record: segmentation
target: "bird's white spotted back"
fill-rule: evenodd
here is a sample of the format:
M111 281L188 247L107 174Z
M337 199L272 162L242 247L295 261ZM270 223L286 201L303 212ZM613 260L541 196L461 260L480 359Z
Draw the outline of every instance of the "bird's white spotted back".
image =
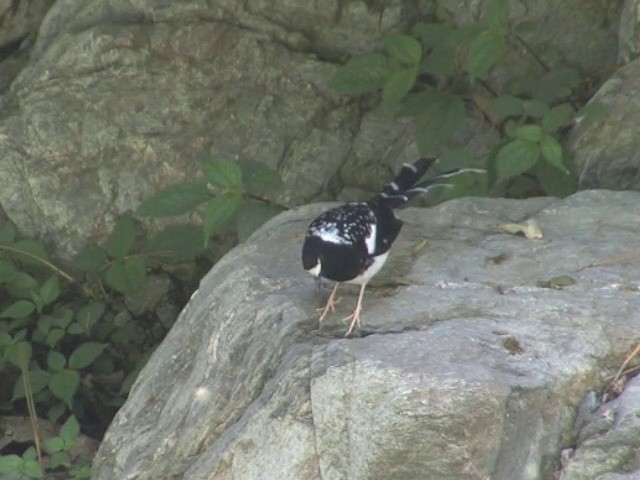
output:
M329 223L322 227L314 229L312 233L317 236L324 241L335 244L351 244L348 238L343 237L340 231L335 223Z
M362 285L367 283L374 275L378 273L385 263L387 259L389 253L388 251L383 254L375 257L374 256L372 265L364 272L362 274L355 278L344 283L349 283Z
M377 228L376 224L371 224L370 227L370 231L368 235L365 239L365 242L367 249L368 254L373 254L375 250L377 237L376 239L377 229Z

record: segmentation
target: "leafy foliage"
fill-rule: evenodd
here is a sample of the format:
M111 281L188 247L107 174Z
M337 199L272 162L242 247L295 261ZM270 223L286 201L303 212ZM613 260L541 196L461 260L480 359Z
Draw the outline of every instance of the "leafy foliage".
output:
M480 114L504 134L484 163L488 171L489 193L495 195L520 196L536 194L568 195L577 189L576 175L568 160L561 143L564 128L576 121L588 122L602 115L602 105L595 102L578 111L576 96L587 90L587 83L578 70L562 65L548 66L526 42L525 37L538 26L531 22L511 23L509 0L489 0L482 21L476 24L457 26L446 21L420 22L414 25L409 34L388 33L384 38L384 52L369 53L351 58L331 79L330 86L340 93L353 95L380 93L382 105L390 112L414 118L416 127L416 141L421 155L447 154L447 144L470 116ZM542 73L536 78L529 73L525 78L509 73L508 63L509 54L519 54L524 50L539 66ZM498 77L491 77L495 68L500 68ZM475 111L468 109L472 99ZM492 98L485 98L488 91Z

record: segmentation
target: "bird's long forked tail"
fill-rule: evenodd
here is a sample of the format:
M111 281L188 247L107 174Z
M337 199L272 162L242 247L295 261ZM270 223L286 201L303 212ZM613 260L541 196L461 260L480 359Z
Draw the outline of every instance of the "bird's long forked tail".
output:
M375 197L375 200L391 208L398 208L409 202L412 198L425 193L430 189L437 186L450 186L444 181L460 174L469 173L486 173L486 170L471 168L453 169L439 174L423 181L419 182L420 179L433 164L437 162L437 158L421 158L412 165L408 164L403 165L400 171L393 181L385 185L382 192Z

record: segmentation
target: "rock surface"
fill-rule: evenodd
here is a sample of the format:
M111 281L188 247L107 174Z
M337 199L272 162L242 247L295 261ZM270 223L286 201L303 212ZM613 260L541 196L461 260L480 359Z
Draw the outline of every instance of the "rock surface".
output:
M637 340L640 325L639 264L619 257L636 249L640 229L639 192L584 191L564 200L541 198L518 201L473 198L450 201L432 209L407 209L401 213L406 225L388 264L365 294L362 337L343 338L347 326L339 320L352 310L356 293L344 286L338 312L319 328L314 310L324 300L314 292L312 279L300 268L299 249L307 223L327 205L309 205L276 217L220 261L202 281L201 286L136 381L129 398L112 423L95 459L92 479L320 479L546 479L559 469L560 450L574 445L574 416L586 392L602 387L605 377ZM530 218L536 219L545 236L538 241L498 232L495 225ZM576 282L556 289L542 287L537 282L568 275Z
M402 163L417 158L413 128L387 114L361 107L360 102L343 99L328 89L327 81L347 56L377 48L385 31L401 31L419 19L432 18L436 12L462 24L478 20L485 2L407 2L402 0L310 2L286 0L219 1L91 0L83 2L55 1L42 22L27 65L14 77L22 62L2 63L11 73L0 79L0 87L12 80L10 92L0 97L0 204L9 217L26 235L44 237L66 256L75 253L89 240L100 240L111 230L117 216L136 207L140 201L161 187L199 174L199 157L220 155L258 160L279 169L288 187L280 200L295 205L337 194L343 187L376 188ZM525 38L529 46L543 50L552 45L555 61L581 66L587 74L600 76L612 69L616 57L619 1L569 0L560 4L549 0L523 2L513 7L512 21L534 20L539 26ZM494 142L493 126L478 120L465 127L452 146L466 145L482 158ZM50 1L0 1L0 14L17 4L19 13L48 8ZM525 72L536 68L536 61L518 52L515 64ZM9 36L12 24L1 24Z

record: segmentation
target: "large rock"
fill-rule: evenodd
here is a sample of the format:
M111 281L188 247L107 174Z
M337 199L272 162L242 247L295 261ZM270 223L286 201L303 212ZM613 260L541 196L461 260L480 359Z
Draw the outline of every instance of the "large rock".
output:
M411 209L401 212L406 224L388 265L365 294L362 337L343 338L347 326L340 320L355 306L354 292L345 286L338 312L318 329L316 309L325 297L315 294L312 279L300 268L299 249L307 223L327 205L310 205L276 217L220 261L203 280L200 287L161 346L154 353L108 431L93 464L93 479L318 479L543 479L559 468L560 449L573 445L574 414L586 392L601 387L604 373L619 362L636 340L640 326L640 299L635 293L640 266L619 256L634 250L640 233L639 192L586 191L563 200L540 198L523 201L470 198L448 202L432 209ZM542 240L530 240L497 231L496 224L522 221L532 216L545 234ZM538 283L566 274L576 282L559 282L565 287L547 288Z
M53 3L39 30L27 64L0 100L0 206L25 234L45 237L63 254L75 253L88 239L98 240L109 232L117 216L136 207L141 200L159 188L199 173L199 157L220 155L255 159L277 168L286 180L287 188L280 200L294 205L337 194L344 187L377 188L400 163L415 159L416 150L412 126L338 97L328 89L327 82L340 63L350 55L378 48L385 31L403 31L418 20L446 13L458 24L479 20L484 2L407 2L403 0L307 2L286 0L238 2L234 0L169 2L156 0L92 0L83 2L61 1ZM531 48L542 50L553 44L560 52L555 61L581 65L590 75L609 71L615 58L618 2L572 0L561 5L549 0L513 6L512 21L535 20L539 28L526 39ZM493 126L481 121L473 121L453 144L470 146L482 158L494 142ZM45 10L51 1L19 1L19 11ZM517 53L517 61L523 72L538 68L534 58ZM5 83L12 79L21 63L14 63Z

